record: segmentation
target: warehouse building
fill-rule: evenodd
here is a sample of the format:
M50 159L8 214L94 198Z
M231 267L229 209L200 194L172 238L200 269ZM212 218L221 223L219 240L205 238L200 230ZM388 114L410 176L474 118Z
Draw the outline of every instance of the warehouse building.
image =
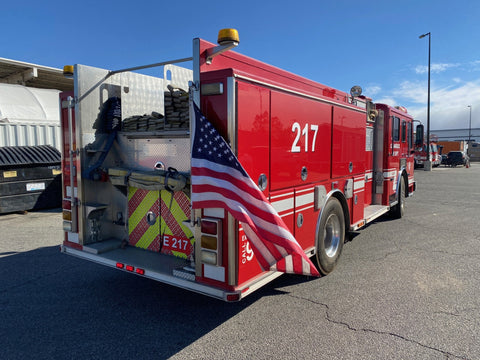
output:
M445 154L451 151L462 151L469 155L471 161L480 161L480 128L468 128L464 129L455 129L435 130L431 130L432 137L437 140L439 145L443 146L443 153Z

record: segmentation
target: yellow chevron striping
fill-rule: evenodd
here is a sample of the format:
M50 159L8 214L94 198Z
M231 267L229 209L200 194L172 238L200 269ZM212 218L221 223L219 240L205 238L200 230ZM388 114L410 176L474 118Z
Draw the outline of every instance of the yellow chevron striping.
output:
M128 209L133 211L128 217L129 224L129 236L134 232L150 210L158 200L159 196L159 191L147 191L139 189L133 187L129 187L128 199L129 203L138 201L141 198L135 199L135 194L138 197L144 196L141 201L135 209ZM135 233L141 237L135 242L135 247L143 248L145 249L149 247L151 243L155 240L159 233L159 214L157 213L157 217L154 225L148 225L142 234ZM136 193L140 191L142 193ZM159 211L158 207L157 211Z
M182 230L188 238L193 237L193 235L189 227L184 225L182 221L188 220L188 217L178 203L174 197L172 202L170 211L172 215L176 221L178 225ZM174 195L166 191L161 191L161 197L164 203L168 206L170 206L171 197ZM164 234L173 235L173 231L169 228L162 215L162 228L166 227L165 228Z
M132 214L129 214L129 233L135 230L135 229L143 218L151 208L158 199L158 191L148 191L145 197L142 201L133 212ZM139 189L130 187L129 194L132 193L132 196L129 196L129 200Z
M182 258L187 259L187 255L185 253L176 251L172 251L172 253L174 256Z
M159 218L157 217L155 224L149 227L141 237L137 243L136 246L144 249L147 249L159 234Z

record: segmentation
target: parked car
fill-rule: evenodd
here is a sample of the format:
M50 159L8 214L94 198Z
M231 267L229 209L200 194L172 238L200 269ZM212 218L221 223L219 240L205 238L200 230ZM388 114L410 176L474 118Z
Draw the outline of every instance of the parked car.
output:
M441 164L446 166L447 164L447 154L442 154L441 157Z
M454 167L458 165L466 166L469 167L469 157L464 153L460 151L450 151L447 156L447 165L450 166Z

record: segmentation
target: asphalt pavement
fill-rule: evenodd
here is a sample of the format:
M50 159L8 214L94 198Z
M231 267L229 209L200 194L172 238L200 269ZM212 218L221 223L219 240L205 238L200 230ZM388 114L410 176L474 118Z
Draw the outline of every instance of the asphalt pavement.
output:
M320 359L480 359L480 230L480 164L474 162L470 168L434 168L432 172L416 169L417 193L406 201L406 215L398 221L384 216L355 234L345 245L340 263L333 273L323 278L309 279L300 276L284 275L238 303L226 303L62 254L58 251L62 238L60 209L14 214L0 215L0 359Z

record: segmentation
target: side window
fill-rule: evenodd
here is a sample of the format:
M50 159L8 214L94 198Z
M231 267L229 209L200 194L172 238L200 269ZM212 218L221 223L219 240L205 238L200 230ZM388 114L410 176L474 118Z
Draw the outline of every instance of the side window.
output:
M396 117L394 117L393 120L393 133L392 135L393 141L399 141L400 119Z
M410 123L409 121L407 125L408 127L408 132L407 136L408 142L408 149L410 150L412 148L413 142L413 129L411 121Z
M401 141L404 142L406 141L406 121L404 120L402 120L401 135Z

